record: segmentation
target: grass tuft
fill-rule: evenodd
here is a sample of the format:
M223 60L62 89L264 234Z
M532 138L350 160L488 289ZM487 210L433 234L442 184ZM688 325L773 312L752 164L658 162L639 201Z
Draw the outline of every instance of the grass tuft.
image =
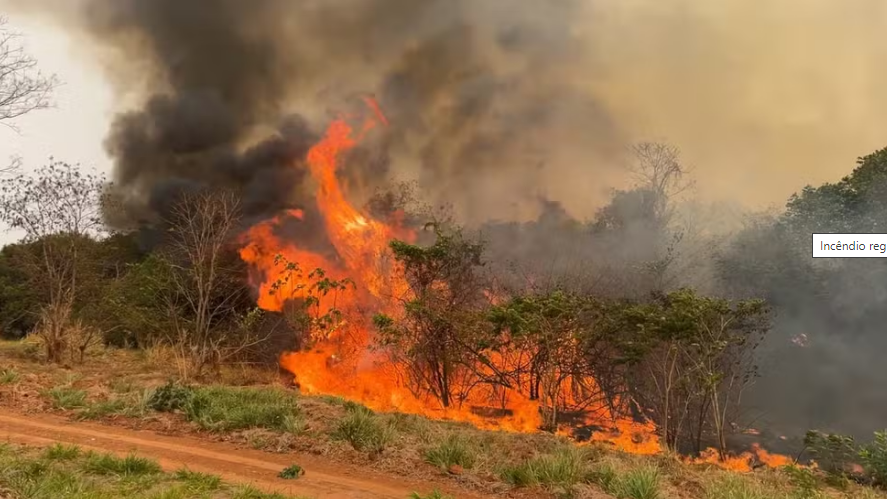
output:
M274 389L237 388L218 386L196 388L185 409L186 417L203 428L218 431L228 431L241 429L260 428L295 433L305 431L306 424L300 413L296 399L290 394L282 390Z
M160 466L157 462L150 459L139 457L131 454L123 458L119 458L111 454L100 454L90 453L87 457L84 467L84 471L97 475L113 475L125 477L135 477L156 474L162 471Z
M288 497L278 493L265 493L251 486L241 486L235 490L232 496L232 499L289 499Z
M58 443L45 449L43 453L43 458L53 461L68 461L73 460L79 457L81 453L81 449L74 445L65 445Z
M424 456L426 462L444 470L449 468L454 465L458 465L465 469L470 469L475 466L476 458L476 452L472 445L465 439L458 435L450 435L445 440L435 447L430 448L425 451Z
M643 466L629 471L624 475L612 482L609 492L612 493L621 499L657 499L661 498L660 485L661 480L659 471L655 467L647 466Z
M353 448L359 451L366 451L374 454L381 453L393 441L395 434L394 427L365 407L356 404L348 407L348 412L339 422L332 436L337 439L349 442Z
M222 480L219 476L198 472L191 471L185 468L176 471L175 476L176 480L183 482L188 492L195 493L201 493L212 492L218 490L222 487Z
M56 409L66 410L84 407L86 404L86 392L69 386L58 386L46 392L52 401L53 405Z
M446 495L438 490L435 490L430 493L426 495L423 495L417 492L413 492L410 496L410 499L454 499L452 496Z
M0 369L0 385L4 385L11 384L17 382L20 376L18 372L10 368Z
M590 453L581 448L564 446L552 454L542 455L528 460L516 466L505 468L500 475L506 482L519 487L523 487L540 485L552 488L559 488L569 491L579 484L589 481L591 477L590 462Z

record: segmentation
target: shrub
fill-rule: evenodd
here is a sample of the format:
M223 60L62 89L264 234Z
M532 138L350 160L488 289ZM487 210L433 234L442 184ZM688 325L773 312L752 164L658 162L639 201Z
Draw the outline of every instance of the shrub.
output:
M880 432L875 432L873 441L863 446L858 453L860 459L866 472L871 478L875 484L881 487L887 487L887 430Z
M374 454L381 453L394 438L394 428L371 411L362 406L355 405L350 407L346 415L339 422L332 436L335 438L349 442L353 448L359 451L367 451Z
M848 471L858 458L858 449L853 437L834 434L828 434L815 431L808 431L804 441L810 453L822 470L832 475L843 477L847 475Z
M437 446L426 450L424 456L426 461L431 464L445 470L454 465L462 466L462 468L469 469L473 467L475 463L475 450L465 439L458 435L451 435Z
M306 474L303 468L297 464L293 464L286 468L281 471L278 475L279 478L288 479L296 479Z
M166 384L154 390L148 400L148 407L156 411L163 412L171 412L179 410L185 410L190 403L193 393L193 389L187 386L180 385L171 381Z

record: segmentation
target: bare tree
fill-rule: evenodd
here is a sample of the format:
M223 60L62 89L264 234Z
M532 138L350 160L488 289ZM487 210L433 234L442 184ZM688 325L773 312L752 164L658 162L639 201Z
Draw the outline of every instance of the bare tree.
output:
M655 217L663 226L667 225L673 213L673 199L691 188L693 184L688 178L689 171L680 161L680 151L675 147L667 144L651 142L643 142L632 146L631 150L634 160L628 168L638 183L640 188L645 190L652 197L649 201L652 205L652 210Z
M33 247L25 264L31 267L28 273L34 281L33 285L46 295L37 331L44 343L48 361L58 362L67 346L73 310L79 287L78 277L82 264L84 243L101 235L103 231L100 212L105 179L97 175L81 172L78 166L52 160L48 165L28 175L21 174L5 181L0 189L0 219L11 227L24 232L23 242Z
M7 18L0 16L0 123L16 131L17 129L12 121L32 111L46 108L51 105L49 97L58 84L58 79L53 75L44 75L37 68L37 61L25 51L23 46L19 43L20 35L7 27ZM14 157L8 166L0 167L0 175L9 173L18 169L21 160Z
M7 27L7 21L6 17L0 17L0 123L12 127L11 121L32 111L46 108L50 106L49 96L58 83L57 78L53 75L48 76L41 73L37 68L37 61L27 53L19 42L20 35Z
M243 269L236 265L240 262L232 245L233 237L239 225L241 213L240 199L234 193L227 191L208 191L185 196L173 206L166 222L169 228L165 254L169 272L164 277L165 299L175 333L171 339L179 358L181 374L186 378L202 375L207 369L214 370L225 360L253 346L262 339L249 334L248 327L239 327L250 322L248 317L238 317L238 305L248 298L248 290L242 281Z

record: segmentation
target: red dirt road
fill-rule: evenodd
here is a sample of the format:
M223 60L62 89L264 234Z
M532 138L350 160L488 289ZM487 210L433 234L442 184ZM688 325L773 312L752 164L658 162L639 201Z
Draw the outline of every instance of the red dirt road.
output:
M406 499L414 491L427 493L436 488L449 493L460 499L475 499L483 496L452 491L452 487L443 487L439 484L410 481L386 475L373 470L366 470L326 461L319 457L295 454L271 454L222 443L209 442L187 437L171 437L145 431L140 431L89 423L72 422L58 417L30 414L26 416L0 411L0 441L37 446L47 446L56 443L73 444L85 449L125 455L131 452L158 460L165 470L171 471L187 466L190 470L216 474L231 483L247 483L263 490L317 499ZM277 478L277 474L285 467L297 463L306 470L305 476L293 481Z

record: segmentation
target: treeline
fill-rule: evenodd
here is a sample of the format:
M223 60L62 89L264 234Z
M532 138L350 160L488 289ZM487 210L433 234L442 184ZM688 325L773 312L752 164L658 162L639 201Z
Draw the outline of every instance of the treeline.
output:
M794 325L802 313L853 327L872 325L883 313L875 299L858 301L873 306L839 318L834 306L843 303L828 293L851 275L857 284L882 274L881 262L816 265L809 257L809 230L841 229L871 232L884 219L879 212L887 162L883 151L862 159L856 171L839 183L805 190L790 200L786 213L749 226L724 246L703 255L687 251L689 237L676 225L674 196L687 186L674 149L649 143L636 149L638 185L620 193L588 223L578 223L552 207L536 224L488 224L479 236L445 221L429 225L421 244L391 242L399 280L409 288L399 305L373 317L373 347L390 356L415 394L454 408L482 398L493 408L508 389L539 401L548 429L588 410L653 421L668 446L693 452L713 443L725 453L728 436L747 414L739 399L757 376L762 343L789 365L825 347L799 348L798 342L766 340L773 316L763 300L776 308L774 335L805 331L813 342L825 329ZM191 192L163 210L146 245L143 231L109 233L101 218L116 207L103 179L82 174L75 166L54 162L32 174L6 180L0 193L0 218L24 237L0 250L0 329L4 337L37 336L49 362L81 362L91 348L101 345L140 348L162 345L174 349L182 377L200 377L232 362L273 365L282 351L309 348L347 322L346 312L328 304L356 291L354 283L279 257L282 277L273 288L292 300L279 314L257 310L248 270L238 255L244 225L237 193L222 191ZM687 261L716 271L704 293L689 286L696 281ZM572 261L552 252L551 246L575 249ZM768 393L769 385L751 393Z
M457 406L483 392L493 406L503 390L515 390L540 402L548 429L555 429L560 414L602 410L613 416L652 419L669 447L698 451L713 441L724 454L743 390L753 380L755 372L753 352L768 329L768 310L760 299L733 303L682 289L641 300L611 299L575 291L530 289L518 294L499 295L484 271L482 244L465 238L460 231L447 231L436 226L436 243L426 247L395 241L390 245L411 292L397 314L375 316L378 343L402 369L414 392L435 398L444 406Z

